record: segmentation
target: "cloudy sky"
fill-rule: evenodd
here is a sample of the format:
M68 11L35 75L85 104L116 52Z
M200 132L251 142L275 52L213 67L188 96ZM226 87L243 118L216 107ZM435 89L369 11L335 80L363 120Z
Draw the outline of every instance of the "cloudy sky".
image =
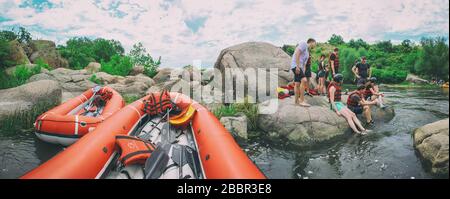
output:
M285 44L294 44L312 37L324 42L334 33L342 35L346 41L352 38L361 38L367 41L391 40L397 42L406 39L418 41L421 37L434 36L444 36L448 38L449 30L449 0L320 0L234 0L95 0L0 0L0 29L9 29L20 26L26 27L35 38L53 40L62 45L69 38L78 36L97 37L119 40L127 50L134 44L141 41L153 57L162 56L163 66L178 67L190 64L195 60L202 60L202 64L208 66L213 65L221 49L247 41L266 41L278 46Z

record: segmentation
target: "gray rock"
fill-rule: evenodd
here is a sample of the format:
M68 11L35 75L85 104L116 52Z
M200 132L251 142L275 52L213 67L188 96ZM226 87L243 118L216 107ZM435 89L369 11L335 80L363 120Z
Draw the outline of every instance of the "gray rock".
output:
M40 105L41 103L54 104L59 104L61 101L61 95L62 91L61 88L57 82L50 80L41 80L32 82L13 88L8 89L0 90L0 120L1 120L18 112L30 110L36 106Z
M429 83L429 81L421 78L416 75L412 74L408 74L406 78L406 81L409 82L419 84L425 84Z
M448 177L449 169L449 120L448 118L421 127L414 130L413 137L414 145L420 156L424 161L425 165L427 169L431 168L431 173L436 175Z
M132 76L144 73L144 66L140 65L137 65L133 67L132 70L131 70L129 75L133 75Z
M43 40L34 40L32 41L31 42L31 47L33 52L30 57L30 61L34 63L38 60L41 59L50 66L54 68L67 67L69 66L68 61L62 57L56 49L56 45L53 41Z
M101 67L101 64L96 62L90 62L85 68L86 71L90 74L92 74L100 71Z
M173 69L171 68L160 68L158 72L153 79L156 83L162 83L167 81L171 79L171 73Z
M278 102L278 106L275 107L275 112L271 114L260 114L258 121L259 128L266 132L272 134L272 139L276 140L280 140L280 138L287 138L291 144L302 147L311 146L335 139L343 135L350 130L349 126L344 118L338 116L326 106L314 106L306 108L295 105L293 97L282 100L274 99L259 104L259 110L263 113L268 109L274 109L274 108L267 105L271 102ZM311 98L307 97L308 102L315 101L319 104L323 103L322 97L317 97Z
M14 41L9 42L10 50L9 57L10 61L17 65L26 64L30 64L30 61L27 56L26 53L19 42L16 40L12 40Z
M224 126L227 130L235 135L240 137L244 139L246 139L248 138L247 129L247 117L244 115L240 115L242 116L228 117L222 117L221 116L220 121Z
M119 82L120 80L124 80L125 78L123 77L111 75L107 73L103 72L98 72L94 74L97 78L99 80L104 84L114 84Z

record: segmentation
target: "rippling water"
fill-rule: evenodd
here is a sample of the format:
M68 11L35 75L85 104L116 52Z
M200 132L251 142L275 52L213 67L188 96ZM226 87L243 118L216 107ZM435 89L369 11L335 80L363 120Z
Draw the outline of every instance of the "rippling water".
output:
M449 97L448 90L398 89L391 89L386 92L391 104L395 108L396 116L389 123L378 123L371 134L363 137L353 136L342 142L331 145L321 146L313 150L287 150L280 146L275 145L262 140L253 141L253 143L245 143L244 148L268 178L299 178L303 179L324 178L433 178L423 168L420 161L414 151L411 134L414 128L448 117L449 113ZM0 178L17 178L49 159L63 149L61 146L45 143L37 139L35 135L29 131L21 132L0 132Z

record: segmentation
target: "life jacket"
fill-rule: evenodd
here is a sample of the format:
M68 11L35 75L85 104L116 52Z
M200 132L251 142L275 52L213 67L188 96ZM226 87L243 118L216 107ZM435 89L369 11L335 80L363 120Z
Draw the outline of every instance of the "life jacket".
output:
M335 58L333 62L334 62L334 64L335 70L339 68L339 57L336 53L335 55L336 57ZM329 63L331 67L331 63L332 61L329 57ZM335 53L331 53L330 56L331 58L331 54L332 55Z
M120 155L119 160L122 164L126 165L139 163L137 164L144 164L146 160L150 157L152 152L155 150L155 146L149 141L143 140L139 138L132 136L121 135L117 135L116 138L116 144L118 145L121 150L121 157Z
M355 101L352 99L354 95L358 95L362 100L363 96L357 92L355 92L351 94L348 97L347 102L347 106L349 106L354 107L359 106L359 102L357 101Z
M328 93L327 95L329 100L329 102L331 102L330 97L330 92L329 92L331 87L335 87L334 98L335 103L337 101L341 101L341 86L337 85L333 80L332 82L330 82L327 89Z
M159 98L153 93L149 95L149 97L142 102L144 102L144 106L143 111L147 113L149 115L156 115L161 113L165 113L167 110L171 110L175 106L171 99L170 95L168 91L163 91L159 96Z

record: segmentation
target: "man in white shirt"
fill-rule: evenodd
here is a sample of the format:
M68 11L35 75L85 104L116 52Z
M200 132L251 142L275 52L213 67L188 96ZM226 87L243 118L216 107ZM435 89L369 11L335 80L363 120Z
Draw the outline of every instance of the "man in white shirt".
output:
M295 85L294 89L295 93L295 104L305 107L311 106L305 102L304 97L305 88L307 87L307 78L305 74L307 73L306 69L307 69L306 65L310 54L310 50L314 48L317 42L311 38L306 42L302 42L298 44L292 57L291 68L294 74L294 79Z

